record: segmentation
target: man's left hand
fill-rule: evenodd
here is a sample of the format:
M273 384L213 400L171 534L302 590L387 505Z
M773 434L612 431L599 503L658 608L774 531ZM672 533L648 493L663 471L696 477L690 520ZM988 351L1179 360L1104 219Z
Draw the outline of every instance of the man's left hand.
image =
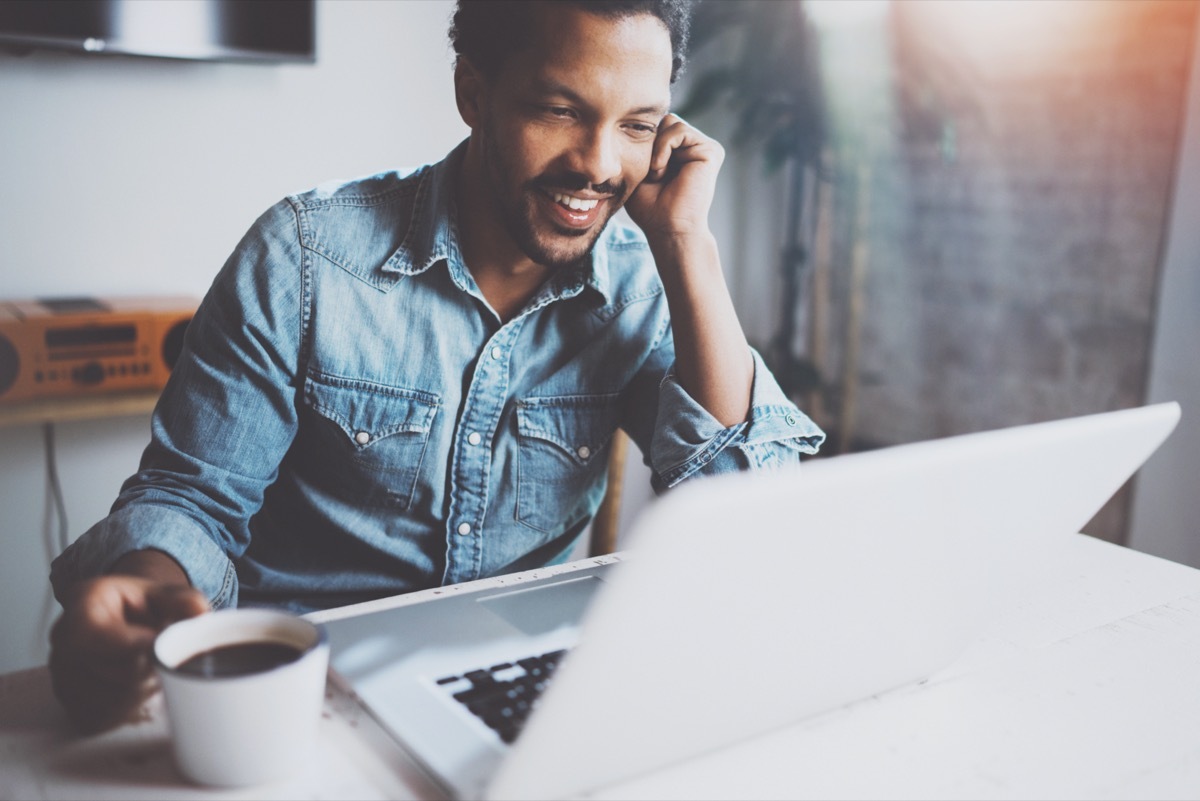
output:
M626 206L631 218L641 228L653 245L655 239L684 237L708 232L708 213L714 196L718 172L724 159L724 150L720 144L673 114L668 114L661 123L654 145L648 175L631 196Z

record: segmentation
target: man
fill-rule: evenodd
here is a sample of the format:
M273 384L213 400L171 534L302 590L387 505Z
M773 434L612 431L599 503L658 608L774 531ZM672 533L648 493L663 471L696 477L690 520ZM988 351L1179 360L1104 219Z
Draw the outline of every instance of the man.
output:
M638 442L660 491L691 477L781 464L815 451L823 435L787 400L746 342L728 295L707 217L723 152L718 144L667 111L686 41L687 11L679 1L507 3L462 1L453 22L456 100L471 135L443 161L408 175L388 173L287 198L260 218L225 265L189 328L187 345L154 416L152 443L109 514L54 563L51 578L64 611L52 634L51 668L58 696L76 719L93 728L117 721L151 689L146 654L155 632L169 620L236 603L281 605L303 611L544 565L564 558L600 503L609 438L621 426ZM623 205L640 230L610 220Z

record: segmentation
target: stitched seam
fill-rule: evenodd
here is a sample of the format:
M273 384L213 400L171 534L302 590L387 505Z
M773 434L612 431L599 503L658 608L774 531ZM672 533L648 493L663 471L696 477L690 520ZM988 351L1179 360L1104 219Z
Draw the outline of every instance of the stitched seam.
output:
M298 238L301 244L299 271L300 271L301 293L299 315L299 343L294 379L298 385L302 376L306 373L312 352L311 330L312 310L312 267L307 250L303 246L305 220L292 205L296 221Z
M741 433L746 424L742 423L738 426L724 430L703 449L682 462L670 468L662 473L663 480L669 486L673 486L710 462L737 436Z
M406 185L403 177L399 177L401 184L394 188L374 193L347 195L339 195L335 197L318 200L314 199L305 199L302 194L290 196L289 200L295 205L305 210L314 210L337 206L344 206L365 207L379 205L380 202L412 191L410 186Z
M595 394L560 395L552 396L529 396L518 401L516 405L526 408L573 408L604 407L614 403L620 399L620 393L599 393Z
M658 287L638 294L622 297L615 303L598 308L592 313L606 323L610 322L627 309L635 304L652 300L660 296L663 292L662 288Z
M236 579L236 571L231 560L227 565L223 584L216 597L209 600L215 609L226 606L230 603L233 592L233 586Z
M322 243L315 241L314 231L308 221L310 212L316 209L338 206L371 207L379 205L379 200L402 194L411 194L415 196L412 215L414 222L406 231L404 239L396 252L403 250L411 250L410 241L417 226L415 221L426 191L427 173L423 172L415 190L408 185L374 195L360 196L367 199L373 199L377 202L345 203L333 200L304 203L297 198L289 200L298 211L298 215L304 219L300 246L325 258L357 279L377 289L383 290L389 282L377 279L374 275L365 276L354 270L346 257L333 251Z
M632 250L636 250L649 251L649 247L647 243L643 241L628 241L630 242L606 243L608 249L621 251Z
M398 433L428 433L431 428L431 423L435 410L431 408L425 414L421 415L422 420L405 422L382 428L374 431L371 441L365 445L355 445L360 450L366 450L382 439ZM353 428L347 418L335 409L318 402L314 402L310 408L337 424L349 435Z
M309 372L309 378L315 383L335 388L353 389L366 391L389 396L405 398L423 402L430 406L441 407L441 400L439 396L425 391L387 385L358 378L351 378L314 370Z
M418 230L424 226L426 196L429 192L430 177L431 171L422 171L414 193L413 205L410 217L410 224L400 245L396 252L403 250L412 253L411 239L416 235Z

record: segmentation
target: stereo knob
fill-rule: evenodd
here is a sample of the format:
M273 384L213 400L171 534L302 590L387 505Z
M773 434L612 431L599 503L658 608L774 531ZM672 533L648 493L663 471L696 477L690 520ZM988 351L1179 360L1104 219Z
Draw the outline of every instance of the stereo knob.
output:
M18 353L15 347L7 337L0 335L0 398L14 385L19 372L20 362Z
M95 385L101 383L105 377L105 372L103 366L97 362L90 362L82 366L75 368L72 372L72 378L78 383L86 385Z

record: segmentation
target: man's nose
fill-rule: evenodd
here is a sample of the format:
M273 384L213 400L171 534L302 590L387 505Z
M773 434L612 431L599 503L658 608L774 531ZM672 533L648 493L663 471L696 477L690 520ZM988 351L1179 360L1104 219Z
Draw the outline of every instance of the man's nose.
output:
M581 136L573 151L574 171L586 178L592 186L612 181L619 181L622 166L618 144L615 135L610 131L593 129L588 131Z

